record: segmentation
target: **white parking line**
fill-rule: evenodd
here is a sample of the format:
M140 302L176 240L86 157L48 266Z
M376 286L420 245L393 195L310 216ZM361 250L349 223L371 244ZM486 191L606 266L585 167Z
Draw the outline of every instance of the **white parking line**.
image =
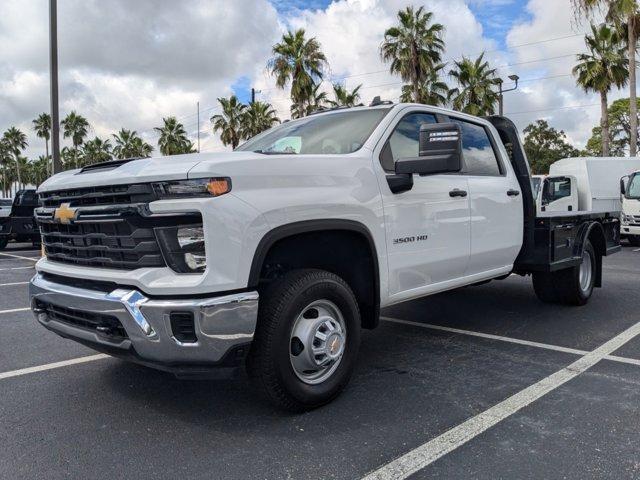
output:
M26 269L33 269L34 267L32 264L31 266L21 267L20 267L0 268L0 271L19 270Z
M0 287L5 286L25 285L29 283L30 282L12 282L14 283L10 283L0 284Z
M90 362L107 358L109 358L109 355L101 354L94 355L76 358L68 360L31 367L21 369L12 371L0 372L0 380L24 375L68 366Z
M28 311L31 309L29 308L15 308L17 309L1 310L0 309L0 314L11 313L26 311Z
M588 353L566 367L532 385L437 437L367 475L364 480L377 480L404 479L416 472L423 469L443 456L458 448L490 428L564 384L580 375L626 343L640 334L640 323L637 323L591 352Z
M387 317L379 317L384 321L435 330L458 334L488 339L528 346L550 350L577 355L587 355L588 351L559 346L555 345L524 340L515 338L496 335L473 331L459 329L430 324L415 322ZM608 355L604 359L612 361L629 364L640 365L640 360L637 359Z
M0 253L0 255L19 259L28 260L36 262L42 257L33 258L31 257L26 257L13 254L4 253Z

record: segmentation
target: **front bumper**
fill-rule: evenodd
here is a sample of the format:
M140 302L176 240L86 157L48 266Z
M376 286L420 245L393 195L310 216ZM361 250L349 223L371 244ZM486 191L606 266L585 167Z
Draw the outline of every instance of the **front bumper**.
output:
M31 306L37 319L42 325L64 337L77 341L105 353L183 376L217 376L221 369L239 367L254 336L258 306L258 292L249 292L195 299L151 299L134 289L119 289L109 292L100 291L58 283L38 273L30 281ZM189 343L179 341L180 335L173 332L170 314L176 312L192 316L196 340Z
M622 223L621 228L621 234L622 236L629 235L640 235L640 226Z

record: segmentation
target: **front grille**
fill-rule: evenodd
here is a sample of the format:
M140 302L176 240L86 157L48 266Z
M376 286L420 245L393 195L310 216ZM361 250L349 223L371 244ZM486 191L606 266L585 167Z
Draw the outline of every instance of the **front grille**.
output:
M56 208L63 204L68 203L70 207L85 206L99 206L126 205L148 203L157 199L151 184L133 184L129 185L121 185L105 186L82 188L40 193L40 198L41 206L47 208Z
M113 316L95 313L91 313L70 308L58 306L53 304L41 301L36 301L36 307L46 313L47 317L52 320L86 330L94 332L114 340L119 340L129 338L126 331L119 320Z
M155 223L149 218L148 203L156 199L151 184L105 186L44 192L40 196L42 207L36 210L36 217L39 224L46 256L53 261L75 265L126 270L166 266L154 230ZM58 207L64 208L67 213L73 211L72 220L62 223L54 218Z

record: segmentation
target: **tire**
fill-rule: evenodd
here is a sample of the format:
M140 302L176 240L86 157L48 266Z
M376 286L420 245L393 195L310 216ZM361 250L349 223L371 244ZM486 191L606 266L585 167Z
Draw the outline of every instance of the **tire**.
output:
M293 412L301 412L322 406L337 397L347 384L354 369L360 342L360 315L356 299L351 289L340 277L322 270L306 269L292 271L268 285L260 294L258 321L253 343L247 359L247 371L257 388L277 407ZM326 350L326 354L304 355L312 353L309 344L313 348ZM320 341L317 331L324 334L326 341L322 345L315 343ZM330 319L329 324L333 330L326 330L326 324L318 318ZM326 362L327 366L318 367L315 363L317 358ZM302 365L314 367L304 371ZM317 366L318 371L315 377L312 373Z
M629 235L627 237L629 244L635 247L639 247L640 245L640 236L638 235Z
M0 236L0 250L3 250L7 245L9 241L9 237L7 236Z
M533 284L536 295L542 301L546 303L559 303L578 306L586 304L591 296L594 288L597 268L597 257L591 243L587 240L583 250L583 254L582 263L578 266L554 272L537 272L533 274Z

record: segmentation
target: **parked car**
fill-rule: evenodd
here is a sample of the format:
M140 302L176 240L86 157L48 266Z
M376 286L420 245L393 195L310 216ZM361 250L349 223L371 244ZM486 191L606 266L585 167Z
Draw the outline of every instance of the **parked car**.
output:
M26 190L19 190L12 202L9 215L4 217L0 218L0 250L4 249L11 240L18 242L30 242L38 246L40 242L40 234L34 216L34 210L38 205L38 197L35 189L28 189Z
M245 362L250 376L269 400L288 410L299 411L320 406L334 399L348 382L356 363L361 329L378 326L380 308L459 287L505 278L511 274L532 275L535 294L544 302L584 305L602 283L602 257L620 250L618 212L536 212L528 163L513 122L503 117L480 118L432 106L374 101L371 106L327 111L276 126L229 153L208 153L104 163L54 175L39 188L41 207L36 210L46 256L38 262L30 287L32 309L43 327L102 352L187 377L233 372Z

